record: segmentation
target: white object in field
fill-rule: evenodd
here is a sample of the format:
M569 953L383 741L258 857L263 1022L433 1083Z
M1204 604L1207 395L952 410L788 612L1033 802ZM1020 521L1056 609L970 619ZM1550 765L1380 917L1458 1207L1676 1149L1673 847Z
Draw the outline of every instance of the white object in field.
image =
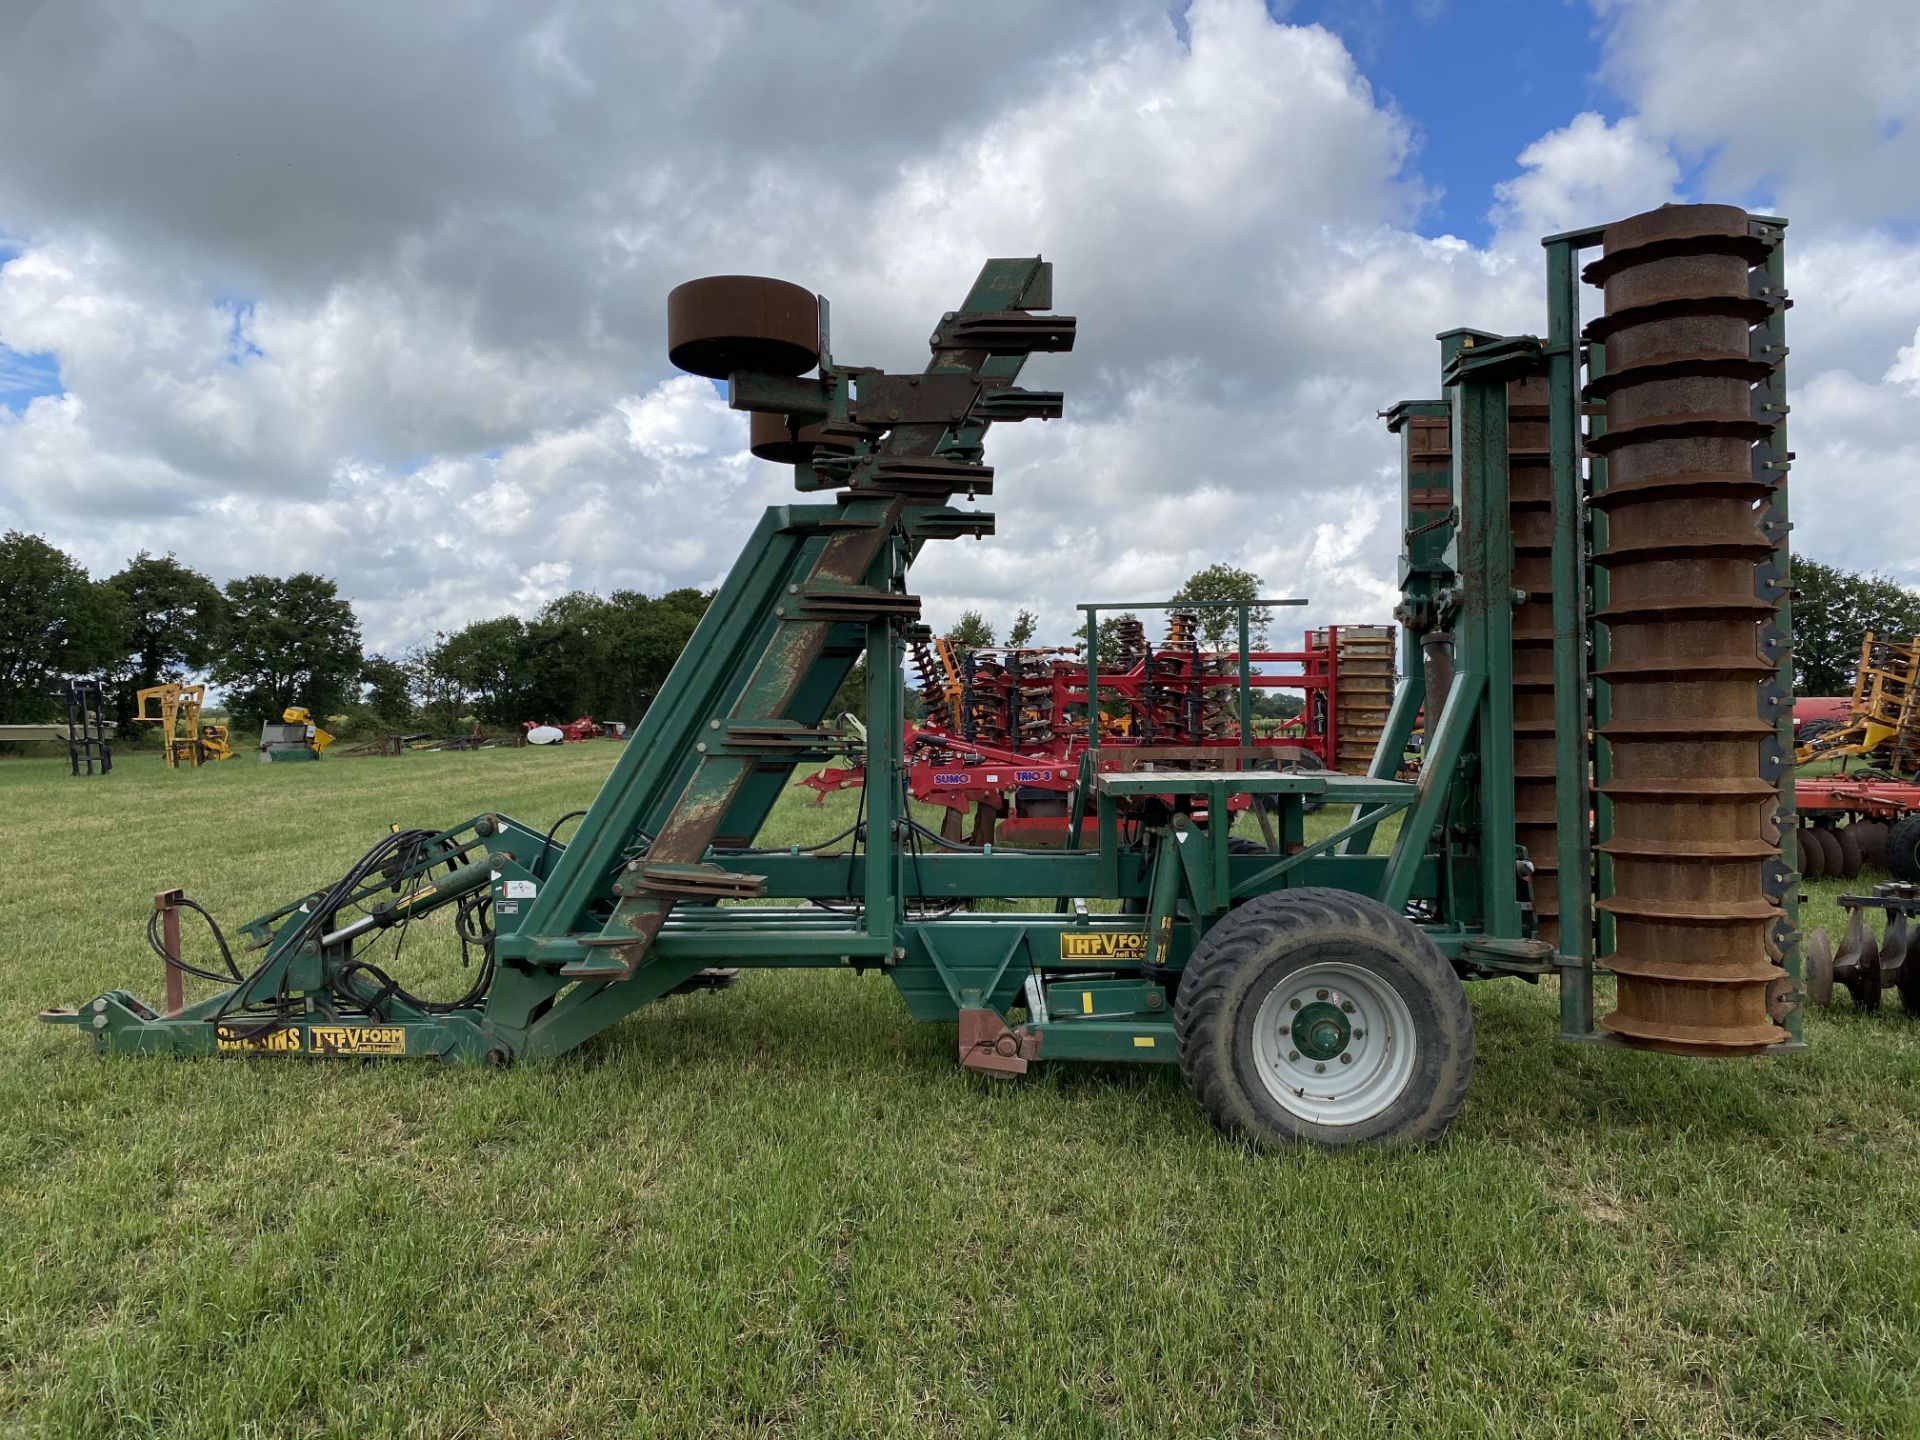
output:
M557 744L564 741L565 735L561 728L549 725L534 726L526 732L526 742L531 745L542 745Z
M0 725L0 741L17 742L42 741L52 741L64 744L69 740L65 721L59 723L33 724L10 724ZM114 736L116 727L111 721L103 724L104 733L110 738Z

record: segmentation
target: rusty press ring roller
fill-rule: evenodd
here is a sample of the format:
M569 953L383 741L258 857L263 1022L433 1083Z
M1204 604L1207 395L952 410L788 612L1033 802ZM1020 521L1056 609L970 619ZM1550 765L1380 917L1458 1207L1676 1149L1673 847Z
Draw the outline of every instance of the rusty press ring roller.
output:
M778 413L755 411L750 418L749 449L756 458L777 463L797 465L810 463L818 454L851 454L855 447L850 436L823 422L798 426L793 425L789 417Z
M789 282L762 276L724 275L691 280L672 289L667 300L669 358L679 369L718 380L740 370L792 376L802 375L819 363L819 299L814 293Z
M1587 329L1605 348L1605 371L1586 392L1605 404L1605 430L1588 447L1607 461L1606 488L1593 502L1607 518L1607 539L1595 561L1609 576L1608 602L1594 616L1608 627L1611 653L1597 674L1611 688L1611 715L1598 729L1611 750L1612 774L1598 789L1612 802L1613 832L1597 847L1613 860L1614 890L1599 905L1615 922L1617 1006L1601 1023L1632 1045L1695 1054L1750 1054L1786 1039L1770 1002L1784 979L1772 939L1782 916L1768 889L1768 875L1781 864L1775 783L1765 772L1763 752L1774 726L1762 713L1762 684L1776 669L1760 643L1774 605L1760 593L1760 567L1775 551L1757 510L1772 486L1755 448L1778 420L1759 411L1753 384L1772 369L1750 327L1769 313L1752 273L1765 254L1742 210L1723 206L1669 206L1607 227L1603 256L1584 275L1605 288L1605 311Z

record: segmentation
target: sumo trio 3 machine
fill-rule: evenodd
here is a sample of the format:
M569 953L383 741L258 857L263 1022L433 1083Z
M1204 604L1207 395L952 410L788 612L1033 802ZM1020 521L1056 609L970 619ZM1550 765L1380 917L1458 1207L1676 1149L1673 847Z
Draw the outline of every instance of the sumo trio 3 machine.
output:
M1562 1038L1713 1057L1801 1046L1792 813L1782 222L1723 206L1676 206L1548 239L1545 339L1458 330L1440 336L1443 399L1402 402L1387 415L1404 449L1403 674L1367 774L1286 769L1252 746L1160 747L1115 766L1092 726L1063 848L1043 853L959 844L920 824L905 799L900 683L870 684L861 818L824 847L755 847L794 768L835 754L845 738L821 722L855 663L898 677L918 624L908 571L924 545L991 533L993 517L953 502L992 492L982 444L991 424L1059 416L1063 397L1015 385L1029 355L1071 347L1076 322L1051 310L1051 267L1038 259L994 259L931 334L932 361L918 374L851 367L831 355L826 303L798 286L753 276L694 280L669 298L669 354L683 370L724 381L762 456L793 464L796 487L823 498L768 509L665 685L570 840L497 813L383 836L339 879L243 926L249 964L227 959L219 994L159 1011L121 990L44 1018L82 1028L107 1052L281 1056L416 1056L497 1064L565 1053L647 1003L760 967L848 967L887 974L917 1019L957 1024L961 1063L997 1075L1064 1060L1176 1062L1204 1111L1225 1130L1264 1145L1434 1136L1462 1104L1475 1054L1464 980L1557 977ZM469 993L438 1003L411 993L379 963L387 932L445 906L479 960ZM1231 796L1255 795L1272 823L1265 844L1227 834ZM178 986L177 891L149 929ZM1418 781L1394 779L1422 711L1426 738ZM1613 974L1614 1008L1595 1024L1596 971ZM1581 255L1602 297L1583 332ZM1304 806L1342 807L1308 839ZM987 898L1028 908L971 910Z

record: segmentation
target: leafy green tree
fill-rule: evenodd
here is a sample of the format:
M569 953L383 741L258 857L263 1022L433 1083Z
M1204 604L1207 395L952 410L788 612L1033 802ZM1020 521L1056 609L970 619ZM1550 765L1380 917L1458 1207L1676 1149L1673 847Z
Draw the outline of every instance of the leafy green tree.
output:
M415 669L415 691L422 693L421 679L425 679L423 703L443 719L471 712L487 724L510 727L527 718L547 718L533 714L530 695L533 655L527 623L517 616L509 615L476 622L450 634L438 634L426 661L429 673Z
M1024 647L1030 644L1037 630L1037 616L1030 610L1023 608L1018 612L1008 635L1008 645L1015 647Z
M179 562L171 553L157 558L143 550L105 583L118 599L124 618L127 659L119 678L123 683L117 706L124 726L137 707L136 691L207 670L217 650L226 607L221 592L207 576Z
M870 680L866 657L862 656L851 668L835 695L823 719L824 724L837 725L842 715L849 714L866 724L870 694ZM906 718L918 718L917 713Z
M413 722L415 713L411 692L411 675L405 663L375 653L364 657L359 678L363 694L361 703L368 719L383 730L403 729Z
M1850 695L1864 636L1869 630L1881 637L1908 643L1920 635L1920 593L1884 576L1847 571L1796 555L1793 559L1794 607L1794 657L1796 692L1803 695Z
M59 708L50 693L65 677L94 674L118 664L124 653L122 641L125 619L118 595L106 585L96 584L78 562L40 537L11 530L0 538L0 721L31 721L49 717Z
M683 587L653 599L633 591L616 591L606 603L604 618L604 657L589 687L595 716L636 725L665 681L711 601L712 593Z
M1119 628L1123 622L1140 619L1138 615L1131 611L1112 614L1102 614L1098 629L1099 649L1099 663L1103 672L1112 669L1119 651ZM1073 638L1084 644L1087 638L1087 627L1085 619L1073 633Z
M304 706L318 716L342 710L362 670L361 633L351 605L339 595L334 581L308 572L283 578L259 575L233 580L224 588L228 617L209 673L224 688L231 717L241 733L265 720L274 719L289 705Z
M473 710L470 695L462 683L442 667L443 647L446 636L441 634L432 646L416 647L408 652L401 663L407 675L409 692L422 726L441 736L449 736L464 728Z
M436 716L465 705L486 724L511 727L529 719L565 722L584 714L634 725L664 683L711 600L712 593L684 587L655 598L627 590L605 597L574 591L550 601L531 621L510 615L478 621L452 633L438 635L434 645L411 661L415 692Z
M957 652L964 655L995 644L995 630L978 609L965 610L948 632L947 638Z
M1260 597L1263 581L1254 573L1223 563L1215 563L1195 572L1171 598L1175 600L1249 602ZM1212 607L1198 611L1198 630L1206 649L1238 649L1238 613L1232 609ZM1268 607L1256 607L1249 611L1249 635L1254 648L1265 648L1272 616Z

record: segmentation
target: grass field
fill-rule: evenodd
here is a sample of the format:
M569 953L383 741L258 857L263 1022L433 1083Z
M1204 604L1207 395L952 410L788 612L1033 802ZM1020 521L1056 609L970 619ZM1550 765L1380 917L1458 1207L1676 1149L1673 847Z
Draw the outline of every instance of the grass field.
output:
M796 1436L1909 1435L1920 1432L1920 1029L1900 1012L1815 1017L1805 1057L1709 1064L1556 1044L1552 990L1507 982L1474 989L1481 1060L1465 1113L1443 1144L1417 1151L1249 1156L1212 1133L1171 1069L1042 1068L1022 1082L995 1085L955 1066L952 1027L915 1026L878 975L750 973L733 991L662 1003L558 1062L497 1072L410 1065L101 1060L71 1031L36 1026L33 1012L122 984L157 999L159 975L140 934L154 889L177 882L233 923L333 877L389 822L437 825L492 807L541 825L588 802L615 749L590 746L167 773L143 757L90 781L45 762L0 763L0 1429L40 1435ZM1812 886L1814 919L1833 921L1832 882ZM780 813L795 833L847 814Z

